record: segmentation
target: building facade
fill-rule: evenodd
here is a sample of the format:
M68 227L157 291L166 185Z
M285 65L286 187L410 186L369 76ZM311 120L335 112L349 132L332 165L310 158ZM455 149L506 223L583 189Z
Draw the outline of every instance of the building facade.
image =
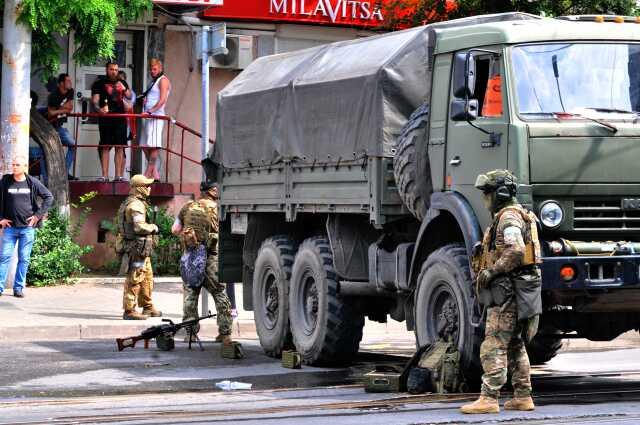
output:
M201 167L193 162L201 159L200 138L184 128L200 131L202 121L201 100L201 63L198 58L197 34L202 26L222 22L226 23L228 55L212 57L209 64L210 92L210 140L215 141L215 100L218 92L256 58L315 46L326 43L368 36L381 26L383 18L382 11L374 7L375 1L315 0L264 0L226 1L214 0L199 2L190 1L188 7L177 4L181 1L155 1L153 12L134 25L121 26L116 33L115 60L126 74L128 83L137 95L142 93L149 82L148 59L157 58L163 61L165 74L171 79L172 89L165 111L173 120L165 129L162 174L161 183L152 191L153 203L167 207L171 213L197 193L202 173ZM74 174L81 180L69 183L72 199L94 189L100 194L93 202L93 213L83 229L81 243L94 246L94 251L84 261L90 268L99 268L114 258L109 235L103 224L113 219L116 209L128 190L127 183L99 183L94 180L101 174L96 148L85 145L98 145L99 136L96 121L90 118L70 119L66 126L76 137L79 145ZM60 71L70 74L75 87L75 112L91 112L91 84L104 73L104 61L87 66L75 62L72 54L74 43L72 35L58 39L63 48ZM140 151L127 150L125 175L137 173L144 169L144 159ZM45 107L49 89L35 76L32 81L32 89L39 95L38 106ZM113 157L110 166L113 177Z

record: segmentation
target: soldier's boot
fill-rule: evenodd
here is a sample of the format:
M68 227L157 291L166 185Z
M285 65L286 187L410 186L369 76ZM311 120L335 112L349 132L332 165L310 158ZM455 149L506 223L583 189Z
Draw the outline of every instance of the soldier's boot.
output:
M153 307L149 308L144 308L142 314L143 314L150 317L160 317L162 316L162 312L158 310L157 310Z
M226 335L218 334L216 337L214 342L216 343L220 343L223 342L223 339L225 336Z
M220 342L222 342L223 345L230 345L234 342L233 341L230 335L217 335L219 336L215 338L217 342L219 337L220 339L219 343Z
M149 319L147 318L149 317L144 314L139 313L135 311L125 311L123 315L123 319L126 320L144 320Z
M504 409L507 410L531 411L535 410L535 406L532 397L515 397L509 400L504 403Z
M495 413L499 413L500 409L499 408L498 400L488 397L484 396L480 396L477 400L472 403L467 404L461 407L460 411L465 414L478 414Z

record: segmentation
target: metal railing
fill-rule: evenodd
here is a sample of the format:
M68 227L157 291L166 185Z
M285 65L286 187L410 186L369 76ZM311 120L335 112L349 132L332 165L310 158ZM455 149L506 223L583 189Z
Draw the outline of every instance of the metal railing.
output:
M178 183L180 193L183 189L184 167L185 162L194 164L201 168L201 161L190 157L184 154L185 140L185 133L196 137L199 144L201 137L201 133L191 128L185 124L169 116L163 115L156 115L129 113L110 113L106 114L92 113L70 113L66 116L74 119L75 123L74 137L76 153L74 157L73 170L73 174L76 175L77 165L77 153L79 148L123 148L127 150L143 150L157 149L165 152L165 156L164 160L165 164L165 183L170 183L169 178L170 173L169 162L170 156L174 155L180 159ZM155 147L138 144L138 138L135 125L131 126L131 144L121 145L92 144L82 143L78 143L79 130L81 125L86 125L86 123L82 123L80 119L87 119L94 118L102 120L107 119L144 119L162 120L167 122L166 130L165 145L160 147ZM173 149L172 136L177 127L180 132L180 147L179 152ZM213 140L209 139L209 145L214 144Z

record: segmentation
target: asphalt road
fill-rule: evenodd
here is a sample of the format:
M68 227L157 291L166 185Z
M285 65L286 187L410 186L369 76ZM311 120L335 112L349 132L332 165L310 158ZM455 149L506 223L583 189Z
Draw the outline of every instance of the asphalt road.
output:
M68 424L104 423L145 424L168 423L324 424L331 423L350 424L507 423L640 424L640 368L637 361L640 349L573 353L563 353L543 368L533 371L537 410L531 413L503 412L498 415L464 416L457 412L460 405L475 398L475 394L438 395L366 394L360 383L361 376L377 363L399 361L398 357L383 356L377 344L371 345L377 353L362 353L353 367L336 369L304 367L300 370L283 369L278 362L263 355L256 341L243 341L247 357L242 360L220 359L219 346L208 341L204 350L187 351L186 344L178 343L174 352L161 352L139 348L118 353L112 341L63 342L0 343L0 424L28 424L45 423ZM215 387L215 383L224 380L252 383L252 390L223 392Z

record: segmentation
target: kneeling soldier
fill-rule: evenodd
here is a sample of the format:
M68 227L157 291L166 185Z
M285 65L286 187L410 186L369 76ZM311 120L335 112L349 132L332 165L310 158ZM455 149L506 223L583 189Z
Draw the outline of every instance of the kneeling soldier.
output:
M515 197L517 188L515 175L506 170L495 170L478 176L475 187L483 191L483 200L493 216L493 222L485 232L480 255L474 255L473 267L477 278L476 284L480 300L488 307L487 313L485 337L480 349L480 353L483 370L481 394L479 399L460 408L463 413L499 413L499 391L507 381L508 371L511 372L514 397L503 405L506 410L535 410L531 395L530 366L524 339L530 340L537 331L538 317L541 311L539 262L540 254L536 217L521 206ZM522 291L522 287L534 290Z

